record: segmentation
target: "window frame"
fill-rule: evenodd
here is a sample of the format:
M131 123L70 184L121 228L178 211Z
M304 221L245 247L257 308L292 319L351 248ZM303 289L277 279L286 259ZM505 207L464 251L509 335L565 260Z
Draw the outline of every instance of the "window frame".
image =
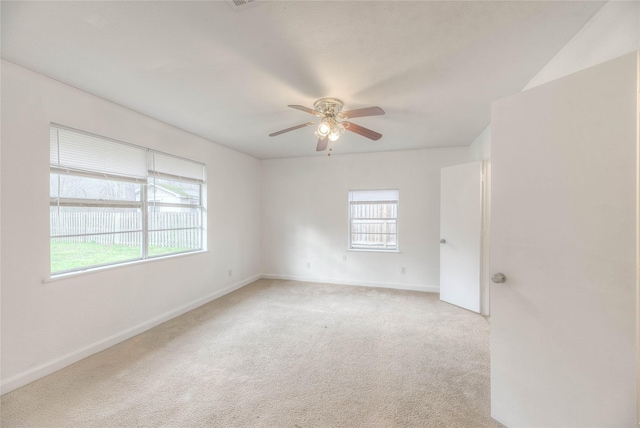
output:
M399 252L399 204L400 194L399 189L395 188L389 189L353 189L348 191L348 236L347 251L370 252L382 252L386 253L393 252ZM353 240L354 219L357 220L393 220L395 227L395 233L386 233L383 235L395 235L395 247L367 247L354 245ZM395 217L383 218L385 217L352 217L352 205L382 204L395 204ZM387 193L391 192L395 192L395 199L372 199L357 201L353 201L353 195L357 193L363 193L365 192L383 192ZM380 236L384 233L370 233L374 235Z
M123 200L69 197L61 197L61 186L59 180L55 197L50 187L49 265L50 278L72 274L76 274L100 268L117 266L164 257L181 255L206 251L206 167L204 163L109 138L57 124L50 123L50 139L54 129L102 140L103 143L129 146L145 152L145 164L144 168L147 172L145 178L134 176L123 176L97 170L88 170L60 165L60 141L56 132L57 143L56 152L58 163L54 165L53 154L50 155L50 181L53 174L57 174L59 178L65 176L90 178L111 181L119 181L136 184L140 192L136 200ZM125 234L126 233L140 233L140 256L105 263L86 265L80 267L54 271L52 267L53 253L51 246L55 239L74 238L93 236ZM199 230L199 248L149 255L149 233L155 230L149 231L150 205L180 208L198 209L199 226L184 229ZM128 208L137 209L139 213L140 228L122 231L101 231L93 233L76 233L60 235L54 235L51 207L96 208ZM181 183L198 184L198 204L156 203L149 201L149 183L157 177L165 178ZM149 160L159 155L167 159L202 167L202 179L197 179L155 171L155 164ZM184 228L171 228L166 231L180 230Z

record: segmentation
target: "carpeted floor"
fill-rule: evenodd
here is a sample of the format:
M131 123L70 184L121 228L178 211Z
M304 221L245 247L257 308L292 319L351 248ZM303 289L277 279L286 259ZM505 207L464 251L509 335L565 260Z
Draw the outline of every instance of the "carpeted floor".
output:
M241 289L2 397L2 426L51 427L158 427L162 426L181 427L501 427L489 415L489 326L484 317L439 301L437 294L359 287L270 280L260 280Z

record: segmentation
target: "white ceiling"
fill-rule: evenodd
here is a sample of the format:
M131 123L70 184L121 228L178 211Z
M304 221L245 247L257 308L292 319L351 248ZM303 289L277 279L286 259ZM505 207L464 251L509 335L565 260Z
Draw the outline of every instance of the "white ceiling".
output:
M267 134L315 119L311 115L286 107L289 103L312 107L314 100L329 96L343 99L347 110L377 105L385 109L387 115L354 119L353 122L384 134L377 142L348 132L333 146L336 154L468 145L489 124L491 101L520 91L566 42L604 5L601 1L417 1L259 1L236 11L223 1L28 2L2 1L2 58L260 159L316 155L312 126L272 138Z

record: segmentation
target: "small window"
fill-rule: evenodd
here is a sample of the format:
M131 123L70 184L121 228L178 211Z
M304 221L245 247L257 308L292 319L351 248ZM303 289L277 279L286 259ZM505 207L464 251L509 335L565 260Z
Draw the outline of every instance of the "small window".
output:
M356 250L372 250L397 251L398 247L397 221L398 213L399 190L357 190L349 191L349 249Z
M50 236L51 274L58 274L171 254L203 250L203 191L205 183L205 166L201 163L52 124L50 130Z

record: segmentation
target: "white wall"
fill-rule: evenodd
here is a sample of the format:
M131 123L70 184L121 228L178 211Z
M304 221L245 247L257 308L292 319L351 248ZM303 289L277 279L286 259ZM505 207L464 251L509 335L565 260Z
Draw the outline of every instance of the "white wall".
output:
M487 160L491 158L491 125L488 125L476 138L469 147L468 159L470 163L471 162L483 160Z
M262 222L262 273L274 277L323 282L330 282L435 291L439 290L439 220L440 168L466 162L467 147L364 154L323 156L262 161ZM400 192L398 228L400 253L361 252L348 251L348 189L398 188ZM401 274L401 267L406 267L406 274Z
M593 16L581 30L539 71L522 90L526 90L640 49L640 1L608 1L597 14ZM491 153L491 129L490 124L472 143L469 148L469 161L490 159Z
M536 74L523 90L529 89L621 56L639 49L640 35L640 1L614 1L606 3L599 12L591 18L579 32Z
M249 282L258 277L260 262L260 164L258 160L223 147L61 83L3 61L1 81L2 87L1 241L2 321L2 380L3 392L13 389ZM50 282L42 282L49 276L49 125L50 121L204 162L208 173L208 252L136 264ZM233 277L226 276L229 269L233 269Z

